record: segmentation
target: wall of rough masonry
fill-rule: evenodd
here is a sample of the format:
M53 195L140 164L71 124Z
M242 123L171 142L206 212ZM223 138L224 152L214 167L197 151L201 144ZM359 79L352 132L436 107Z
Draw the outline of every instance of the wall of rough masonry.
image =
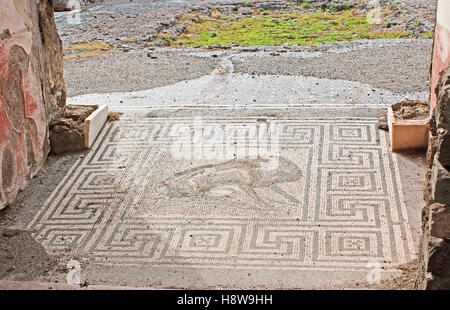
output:
M450 289L450 66L441 72L436 91L437 102L432 114L431 119L429 123L430 135L427 157L427 165L428 171L424 191L424 198L427 204L422 211L422 227L423 231L419 258L422 264L422 275L418 283L418 288L427 289Z
M63 66L62 45L57 32L53 17L53 0L2 0L0 8L0 164L1 168L0 179L0 209L4 208L14 200L17 194L38 171L42 166L50 149L48 123L64 112L66 97L65 83L63 76Z
M428 169L424 191L424 198L427 204L422 211L422 227L423 231L419 258L421 262L422 270L421 276L417 283L417 287L423 289L450 289L450 68L449 64L450 56L450 0L440 0L438 6L436 32L434 42L432 73L431 103L434 107L429 124L430 137L427 155L427 165Z

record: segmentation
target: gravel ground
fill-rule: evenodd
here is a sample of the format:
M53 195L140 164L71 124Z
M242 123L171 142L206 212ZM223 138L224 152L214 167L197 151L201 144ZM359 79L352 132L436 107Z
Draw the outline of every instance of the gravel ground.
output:
M0 212L0 280L27 281L55 281L51 279L55 274L64 276L67 272L65 268L65 260L60 266L58 263L61 256L46 252L42 245L35 241L30 232L25 226L29 223L74 163L79 159L85 155L88 151L81 151L79 152L62 155L50 155L41 170L34 178L30 180L26 188L18 194L17 198L13 204Z
M153 34L160 23L169 21L179 14L192 10L212 8L216 5L233 5L245 2L236 0L141 0L106 0L82 10L80 25L69 25L66 19L67 13L56 13L56 20L61 37L66 47L75 42L90 40L105 42L118 47L114 52L96 57L65 61L65 74L69 97L89 93L120 92L142 90L173 84L179 81L193 79L210 73L218 64L221 59L221 53L217 51L218 57L193 57L180 50L168 52L164 49L150 46L153 42L148 42L146 38ZM341 53L328 52L329 48L321 46L314 48L321 52L320 57L308 59L297 57L288 57L284 54L280 57L270 56L270 53L253 57L248 51L245 58L234 60L235 72L278 75L300 75L363 82L377 87L399 92L427 91L431 40L412 40L405 43L367 48L362 48L363 44L356 42L340 44L344 48L348 47L347 52ZM426 19L431 20L434 11L435 0L396 0ZM269 3L288 3L293 1L277 0ZM260 0L251 0L250 3L267 3ZM136 42L127 42L131 38L135 38ZM157 55L156 59L149 57Z
M154 54L140 53L123 53L118 51L110 54L105 54L98 57L79 59L65 62L65 77L69 97L82 94L93 93L123 92L141 90L153 88L173 84L179 81L193 79L208 74L214 69L217 64L217 60L183 55L173 55L161 53L157 53L156 59L153 59L149 56Z
M235 62L235 72L262 74L287 75L299 75L316 77L320 78L337 79L366 83L378 88L387 89L396 92L415 92L428 90L428 85L431 48L431 40L413 40L400 46L389 46L378 48L358 50L340 54L328 53L319 58L309 59L300 59L285 57L249 58Z
M149 89L173 84L185 80L194 79L211 73L219 64L221 60L229 55L233 55L234 72L264 75L290 75L354 81L369 84L376 88L387 89L397 93L427 91L431 48L431 40L383 41L371 41L370 46L363 42L356 42L335 44L328 47L321 47L316 51L305 51L286 53L281 53L280 48L264 48L265 51L243 52L239 49L227 51L205 51L198 49L156 49L149 54L145 52L135 52L125 53L118 51L93 58L78 59L65 62L65 76L69 97L90 93L126 92ZM291 54L301 55L298 57L290 57ZM316 58L301 58L311 56Z

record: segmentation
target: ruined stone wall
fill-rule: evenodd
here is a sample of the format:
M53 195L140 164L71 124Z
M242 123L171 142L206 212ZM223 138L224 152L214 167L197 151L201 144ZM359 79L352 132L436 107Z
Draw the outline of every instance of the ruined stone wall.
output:
M422 227L423 231L419 258L422 263L422 275L417 284L418 288L425 289L450 289L450 66L441 72L436 91L437 103L432 113L432 117L429 124L430 134L429 144L427 156L427 163L428 169L424 193L424 198L427 204L422 211Z
M433 51L433 60L431 74L431 91L430 102L433 109L429 125L430 136L427 157L427 165L428 169L424 191L424 198L427 204L422 211L422 227L423 231L419 256L421 263L422 270L416 286L420 289L450 289L450 65L450 0L438 0L437 19Z
M24 188L28 180L36 174L42 166L50 149L48 127L49 122L60 115L65 108L66 94L65 83L63 77L63 68L62 47L53 18L53 0L3 0L0 9L0 164L1 168L0 181L0 209L11 203L19 191Z
M431 78L431 105L433 109L429 124L430 136L427 157L427 165L428 169L424 191L424 198L427 204L422 211L422 227L423 231L419 258L422 264L422 271L417 283L417 288L424 289L450 289L450 68L449 64L450 60L450 0L439 0L438 6L436 31L434 40L433 59Z

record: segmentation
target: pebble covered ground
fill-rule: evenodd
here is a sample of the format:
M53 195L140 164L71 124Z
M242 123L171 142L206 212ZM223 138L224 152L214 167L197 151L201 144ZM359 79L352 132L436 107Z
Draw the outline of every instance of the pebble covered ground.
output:
M354 81L372 85L377 88L390 90L397 93L428 91L429 66L432 41L428 39L406 40L373 40L333 43L317 47L288 48L284 47L237 47L227 50L207 50L192 48L156 48L130 51L126 53L119 50L99 56L65 61L65 78L69 97L91 93L125 92L151 89L201 77L210 74L225 59L231 57L235 73L243 73L255 75L307 76L321 78Z
M81 25L72 25L67 23L68 12L56 12L57 25L65 47L66 58L78 58L65 62L65 74L69 97L83 94L134 91L170 85L180 81L194 79L210 73L225 56L233 54L243 54L244 58L234 57L233 63L236 73L245 73L265 75L299 75L356 81L397 92L422 92L428 90L428 75L431 47L431 40L422 36L433 29L436 0L410 0L380 1L380 6L394 4L405 9L395 13L398 19L416 20L412 23L397 25L417 32L419 39L392 40L373 40L331 43L315 46L267 46L253 47L229 46L198 48L174 48L157 39L158 33L177 32L177 17L188 12L200 12L210 16L216 7L228 8L231 13L237 8L237 15L244 13L243 8L262 7L273 12L281 11L286 12L293 8L303 10L304 1L286 0L261 1L217 0L95 0L96 3L83 7L81 14ZM310 0L311 10L324 5L330 6L345 5L349 1ZM99 49L97 54L87 48L90 57L80 58L75 54L83 53L84 45L76 42L89 42ZM369 10L372 1L358 0L358 5ZM78 44L79 51L72 48Z

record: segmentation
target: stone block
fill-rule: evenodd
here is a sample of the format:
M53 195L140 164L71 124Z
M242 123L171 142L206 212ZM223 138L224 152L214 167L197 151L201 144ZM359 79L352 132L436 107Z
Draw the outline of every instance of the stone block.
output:
M429 135L428 146L426 160L426 164L428 169L431 169L433 166L438 147L438 142L439 140L437 136L435 136Z
M436 89L437 100L436 111L435 113L436 117L437 129L443 129L450 133L450 66L441 72L441 76L438 85Z
M446 169L437 161L435 161L431 173L431 181L430 179L431 187L431 194L433 202L438 203L446 204L450 204L450 172Z
M83 149L83 135L82 131L76 128L72 128L68 126L60 125L56 125L51 128L50 135L51 150L52 154L59 154L67 152L71 152L81 150Z
M430 222L429 227L431 236L444 239L450 239L450 205L438 204L433 204L430 208Z
M409 120L399 120L395 118L392 108L388 108L388 122L390 135L391 145L391 150L393 151L409 149L426 149L428 142L428 131L427 126L428 120L417 120L413 119Z
M445 134L447 135L442 135L438 137L437 142L437 159L443 167L450 167L450 134Z
M428 251L429 255L427 267L427 271L434 275L434 276L450 278L450 240L447 240L435 238L430 238L429 247Z
M424 201L428 203L432 203L433 201L431 187L431 172L429 171L427 171L425 177L425 181L423 189L423 197Z
M429 290L450 290L450 278L444 277L431 276L426 282L426 287L425 285L424 289Z
M84 149L84 129L87 119L97 108L93 106L67 106L63 117L53 121L50 125L50 134L51 150L52 154L58 154L77 151Z

